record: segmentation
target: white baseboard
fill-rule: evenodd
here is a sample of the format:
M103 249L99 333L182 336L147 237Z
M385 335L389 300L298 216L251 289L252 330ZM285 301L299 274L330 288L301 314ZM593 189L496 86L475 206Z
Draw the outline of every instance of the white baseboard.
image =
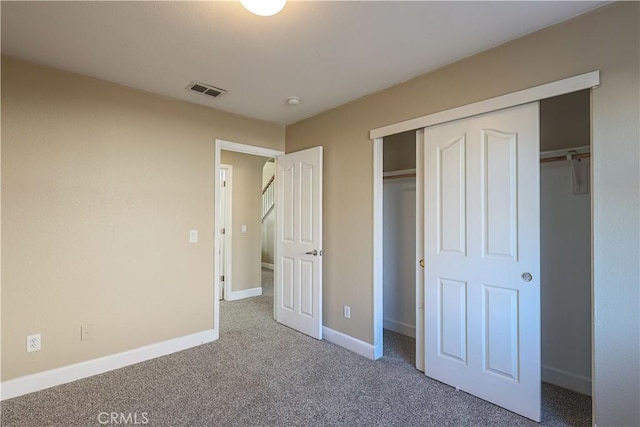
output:
M3 382L0 387L0 400L4 400L56 386L103 373L180 351L214 341L215 335L213 330L206 330L198 333L173 339L123 352L62 367L21 377Z
M275 264L271 263L262 262L262 267L267 269L274 270L274 265Z
M257 287L253 288L239 291L231 291L227 299L225 296L225 300L229 301L233 301L251 297L259 296L262 295L262 287Z
M383 321L383 328L415 339L416 335L416 330L415 325L412 325L390 319L384 318Z
M373 345L350 336L323 326L323 338L330 342L345 348L369 359L375 360L375 350Z
M574 374L564 370L551 367L546 365L542 365L542 381L546 382L571 390L590 396L592 393L592 383L590 378Z

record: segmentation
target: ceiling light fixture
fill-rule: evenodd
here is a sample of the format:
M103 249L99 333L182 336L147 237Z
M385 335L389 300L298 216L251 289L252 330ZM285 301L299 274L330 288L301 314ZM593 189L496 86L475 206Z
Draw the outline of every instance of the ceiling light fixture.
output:
M291 96L293 97L289 97L286 99L286 103L291 106L295 106L300 104L301 103L301 99L299 97Z
M242 4L246 9L255 14L261 16L271 16L276 14L281 11L284 7L287 0L240 0Z

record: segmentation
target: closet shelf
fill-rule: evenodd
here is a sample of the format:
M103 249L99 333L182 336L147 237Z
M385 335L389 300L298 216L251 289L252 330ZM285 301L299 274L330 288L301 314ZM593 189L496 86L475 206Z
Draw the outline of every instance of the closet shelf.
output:
M558 161L565 161L569 160L578 159L590 158L590 153L577 153L573 154L569 154L564 156L560 156L550 157L540 159L540 163L546 163Z
M590 158L590 146L582 146L542 152L540 154L540 163L548 163L558 161L564 161L576 159L581 159Z

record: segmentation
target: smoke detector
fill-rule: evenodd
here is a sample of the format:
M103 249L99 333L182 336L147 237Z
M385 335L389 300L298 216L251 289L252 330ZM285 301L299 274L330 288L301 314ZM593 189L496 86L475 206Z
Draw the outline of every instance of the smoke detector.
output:
M301 98L295 96L291 96L286 99L286 103L291 106L295 106L300 104L301 102Z
M199 82L193 81L186 87L186 89L216 98L226 93L227 91L223 89L207 84Z

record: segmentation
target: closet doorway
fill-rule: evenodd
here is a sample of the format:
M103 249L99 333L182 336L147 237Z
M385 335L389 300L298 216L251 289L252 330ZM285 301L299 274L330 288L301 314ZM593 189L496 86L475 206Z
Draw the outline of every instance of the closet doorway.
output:
M540 101L540 252L541 278L541 347L542 381L591 396L592 383L591 336L592 315L591 290L591 179L590 145L591 90L585 90L547 99Z
M416 253L417 249L416 194L416 131L410 131L383 138L383 147L383 319L385 354L404 359L408 363L414 365L422 372L423 366L416 363L422 359L415 354L422 346L416 346L418 308L416 294Z
M541 100L539 105L540 149L540 285L541 350L542 381L586 395L591 395L591 334L592 316L591 287L591 205L590 124L591 120L590 103L591 90L587 89ZM421 242L416 242L415 236L420 236L419 209L408 213L406 192L416 191L415 172L407 160L413 138L414 155L420 148L420 144L415 144L416 130L384 137L381 142L383 189L383 276L383 327L410 336L415 333L415 329L407 328L407 311L420 315L422 294L419 286L415 288L414 301L400 303L402 291L398 289L397 281L406 281L398 269L413 273L416 260L422 257L420 253ZM404 313L405 322L391 321L395 313ZM414 254L413 266L401 260ZM417 270L415 283L422 283ZM419 327L422 320L418 319L415 326ZM408 226L412 219L415 227ZM420 369L418 357L416 366Z

